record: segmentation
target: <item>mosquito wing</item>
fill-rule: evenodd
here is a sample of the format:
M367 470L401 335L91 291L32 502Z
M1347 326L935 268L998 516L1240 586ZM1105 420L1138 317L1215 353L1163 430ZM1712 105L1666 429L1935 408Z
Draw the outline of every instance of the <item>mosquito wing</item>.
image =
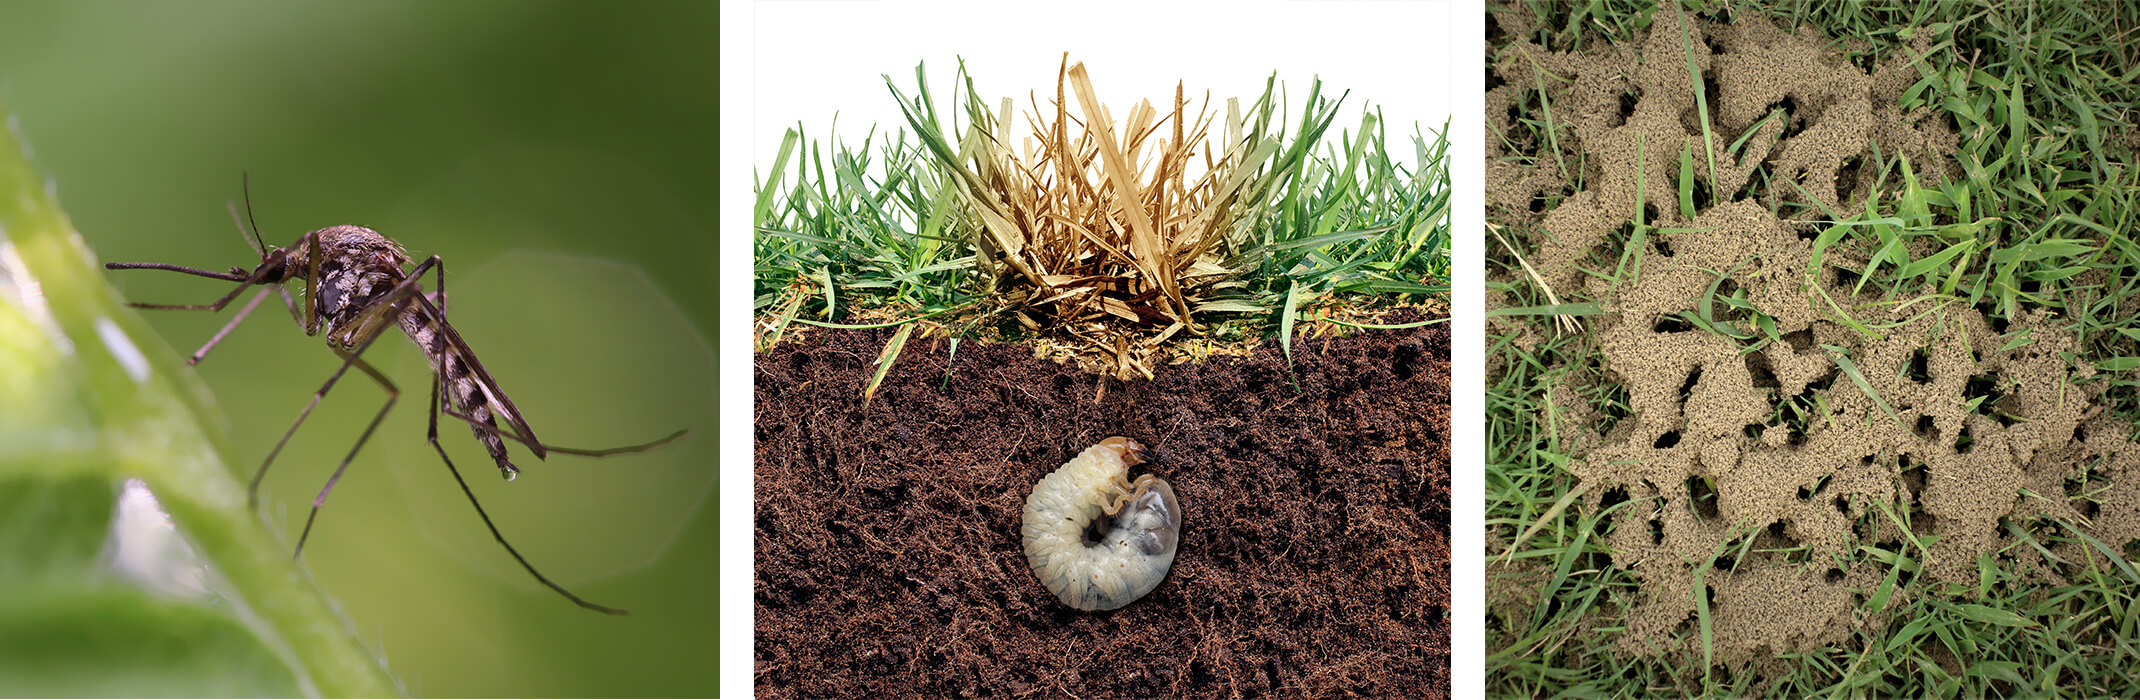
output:
M493 416L503 419L515 432L526 439L526 443L538 459L546 458L547 452L510 399L500 388L457 332L444 318L444 314L425 295L413 295L402 321L405 331L428 355L437 378L447 387L452 401L469 417L482 422ZM503 469L509 472L517 471L505 460L503 444L498 435L474 427L476 436L485 442Z

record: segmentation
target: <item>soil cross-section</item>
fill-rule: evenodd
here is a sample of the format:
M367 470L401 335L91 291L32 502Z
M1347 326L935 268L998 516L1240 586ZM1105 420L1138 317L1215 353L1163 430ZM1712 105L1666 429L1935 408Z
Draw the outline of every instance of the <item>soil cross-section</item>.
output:
M1338 696L1446 698L1448 677L1448 325L1435 325L1296 342L1291 371L1274 341L1245 357L1167 366L1154 381L1124 383L1034 356L1030 345L961 344L954 357L942 340L914 340L866 407L859 394L890 331L831 331L786 341L756 358L756 684L761 697L1143 697ZM1145 447L1139 472L1163 473L1178 495L1182 521L1173 568L1155 590L1115 611L1085 612L1064 605L1033 573L1022 545L1022 510L1034 484L1087 447L1120 434Z

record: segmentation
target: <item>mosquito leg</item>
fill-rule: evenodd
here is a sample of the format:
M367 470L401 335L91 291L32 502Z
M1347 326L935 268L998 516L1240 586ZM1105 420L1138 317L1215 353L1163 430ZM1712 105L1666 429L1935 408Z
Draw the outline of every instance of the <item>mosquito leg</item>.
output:
M547 451L594 457L603 457L618 454L643 452L672 442L686 434L689 430L680 430L656 441L635 445L604 449L583 449L548 445L517 434L496 424L494 420L480 420L470 415L454 411L450 405L441 407L434 403L433 412L434 421L439 412L465 422L477 432L512 440L527 446L539 455ZM428 298L436 305L440 320L447 318L447 296L441 262L434 271L435 290Z
M304 324L304 320L287 287L278 285L278 289L279 295L284 305L289 312L294 321L298 323L301 328Z
M488 516L438 440L438 419L442 411L456 416L478 428L489 428L493 434L502 432L491 420L477 421L470 417L455 413L441 399L441 390L446 381L435 374L431 382L427 438L486 526L500 545L532 576L546 586L581 607L612 615L626 614L625 610L599 605L581 598L545 577L510 544ZM447 306L443 264L437 264L433 271L436 290L431 295L437 307L441 327L445 325ZM426 264L436 261L434 256ZM422 273L419 265L417 277Z
M264 271L257 271L251 275L243 274L239 269L229 273L219 273L182 266L162 263L134 263L116 262L105 264L105 268L113 270L130 269L155 269L173 271L210 278L240 282L238 286L219 299L209 304L181 305L156 304L129 302L127 306L143 309L176 310L195 310L220 311L247 288L264 280Z
M433 294L441 319L445 319L447 315L447 298L444 279L444 267L442 261L434 268L434 284L435 290Z
M200 348L188 358L188 365L196 365L205 358L207 354L241 323L245 320L254 309L273 291L263 287L249 302L238 311L232 319L228 322Z
M603 457L621 454L645 452L669 444L689 433L688 429L681 429L667 436L650 442L604 449L573 448L549 444L540 444L543 450L581 456ZM449 407L441 410L442 414L468 423L476 431L514 441L535 448L536 443L507 429L456 411Z
M285 432L263 461L249 485L248 506L257 510L259 488L269 467L290 439L327 393L352 366L361 364L360 357L392 324L377 324L350 352L342 353L344 361L312 397L297 419ZM397 306L405 302L417 288L414 276L391 289L374 303ZM317 310L310 301L316 294L308 295L308 316L317 316ZM366 365L364 371L383 382L384 378ZM308 280L308 288L313 284Z
M353 365L380 385L388 393L385 402L318 494L308 516L293 553L293 559L301 555L303 548L318 514L329 494L363 445L367 442L399 398L398 388L376 369L352 354L345 357L346 365Z
M499 544L533 577L547 587L565 597L580 607L612 615L624 615L627 611L600 605L581 598L544 576L511 545L488 516L438 440L438 417L441 404L440 393L441 382L434 379L431 391L429 425L427 438L486 526Z
M351 366L346 360L312 397L297 419L285 432L263 461L249 485L248 503L250 508L257 509L259 488L269 467L296 431L309 416L326 394Z

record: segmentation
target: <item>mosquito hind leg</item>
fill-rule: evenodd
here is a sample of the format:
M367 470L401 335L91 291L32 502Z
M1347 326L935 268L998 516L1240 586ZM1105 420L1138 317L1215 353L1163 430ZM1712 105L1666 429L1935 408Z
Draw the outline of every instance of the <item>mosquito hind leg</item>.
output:
M580 456L601 457L645 452L674 442L689 433L689 429L680 429L662 438L648 442L617 447L596 449L567 447L546 443L537 443L489 421L481 421L469 415L455 411L450 408L442 408L440 414L468 423L476 431L524 444L532 449L538 446L546 451Z
M581 598L542 574L510 544L487 514L460 473L438 440L438 419L441 412L440 381L434 377L431 386L429 421L427 439L439 456L495 540L536 580L581 607L610 615L628 614L625 610L601 605Z

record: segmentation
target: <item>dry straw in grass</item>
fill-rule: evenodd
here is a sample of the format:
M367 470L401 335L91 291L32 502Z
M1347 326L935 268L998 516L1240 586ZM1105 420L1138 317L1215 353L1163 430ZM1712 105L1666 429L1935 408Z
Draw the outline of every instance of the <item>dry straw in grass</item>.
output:
M934 116L926 91L912 102L892 88L920 139L958 191L972 220L967 228L978 251L976 264L1006 310L1031 330L1066 333L1082 353L1121 378L1150 377L1154 347L1184 330L1199 334L1198 311L1249 311L1236 277L1249 265L1235 258L1250 240L1281 176L1304 161L1311 138L1282 154L1278 137L1265 136L1271 110L1268 96L1254 108L1256 123L1247 124L1237 100L1229 99L1225 141L1215 157L1208 135L1213 119L1206 106L1191 117L1180 83L1166 114L1141 100L1119 124L1096 97L1084 64L1070 65L1065 55L1055 99L1045 108L1033 98L1022 150L1012 149L1013 100L1005 98L994 114L968 89L966 107L971 125L954 149ZM1320 134L1335 114L1335 103L1316 113L1313 99L1303 135Z

